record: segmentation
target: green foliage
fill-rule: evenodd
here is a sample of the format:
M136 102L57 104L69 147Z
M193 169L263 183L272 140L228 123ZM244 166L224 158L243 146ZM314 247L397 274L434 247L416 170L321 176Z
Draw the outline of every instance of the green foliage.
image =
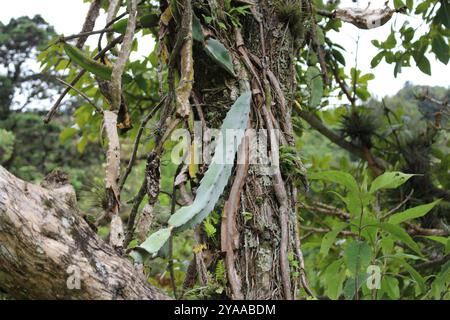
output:
M429 28L424 34L420 34L417 28L410 27L407 21L403 25L398 31L392 30L390 34L386 40L381 42L377 40L371 42L381 51L373 58L371 63L372 67L376 67L383 58L390 64L394 64L394 76L396 77L401 71L403 67L410 67L411 56L419 69L426 74L431 75L431 68L429 60L425 55L429 50L430 47L436 58L446 65L448 63L450 54L448 38L449 18L449 6L448 2L444 1L429 0L425 1L406 1L395 0L394 4L396 8L406 7L411 14L420 15L424 22L428 23ZM395 38L397 33L400 39ZM399 40L401 45L398 45Z
M309 90L309 106L313 108L319 105L323 95L323 83L322 76L320 70L316 67L312 66L307 69L305 76L306 78L306 83Z
M84 69L90 72L104 80L111 80L112 68L98 62L85 55L83 51L65 42L63 46L66 53L72 61Z
M231 58L228 51L223 44L219 41L212 38L206 40L204 48L205 52L227 72L234 77L236 76Z
M10 20L8 24L4 24L0 22L0 65L1 69L0 82L0 121L7 118L13 106L13 97L15 93L20 91L25 98L44 99L48 97L51 93L51 89L55 87L54 81L50 81L49 77L44 73L37 73L30 66L32 65L31 60L36 58L37 52L43 48L51 38L56 35L54 29L39 15L32 17L21 17Z
M393 215L389 218L388 222L392 224L398 224L405 221L421 217L425 215L441 201L441 199L439 199L431 203L422 205L416 207L410 208L404 211L397 213Z
M15 137L13 133L3 129L0 129L0 164L2 164L9 160L12 156L14 148L14 141Z
M351 299L361 292L364 297L374 297L375 291L379 298L386 297L393 299L399 299L402 284L397 277L388 275L397 273L404 269L410 276L415 288L415 295L425 295L430 285L405 259L417 260L423 257L422 249L419 243L414 240L401 225L405 221L409 222L424 216L440 203L440 199L431 203L410 208L404 211L393 214L387 214L388 209L379 208L377 194L384 190L396 189L406 183L413 175L405 174L398 172L386 172L373 180L370 184L365 182L358 184L352 175L341 171L331 170L308 174L311 180L321 180L345 187L346 193L334 192L344 203L351 214L351 218L349 223L338 220L326 220L331 226L331 230L313 246L320 246L320 255L326 259L337 254L344 257L326 266L324 281L325 293L330 299L337 299L342 295L347 299ZM369 275L365 272L371 264L379 267L381 271L381 287L369 289L366 284ZM340 234L349 229L356 239L339 240ZM433 237L429 240L437 241L447 247L447 237ZM395 247L395 241L404 244L403 251ZM438 281L435 290L441 292L441 287ZM410 249L414 254L405 253ZM343 244L344 248L340 249ZM343 253L339 254L342 249Z
M196 197L193 203L190 205L182 207L171 216L168 222L169 227L153 234L139 247L151 255L156 255L160 249L164 246L172 231L180 232L186 229L194 227L205 219L213 209L227 184L232 170L235 155L242 139L244 135L244 129L246 128L250 110L251 92L244 92L235 102L229 111L228 111L221 128L222 133L218 139L213 158L198 188ZM236 129L235 136L227 140L226 129Z
M371 249L368 244L364 241L360 241L352 241L347 247L344 254L345 260L346 265L348 270L355 276L360 274L361 270L364 270L369 264L371 260Z

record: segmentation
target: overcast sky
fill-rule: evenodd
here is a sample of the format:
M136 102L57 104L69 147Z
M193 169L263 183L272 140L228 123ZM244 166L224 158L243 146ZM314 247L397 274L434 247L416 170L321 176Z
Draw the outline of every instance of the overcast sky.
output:
M370 30L360 30L349 24L344 24L342 31L331 35L332 40L347 49L345 56L348 69L354 65L356 50L356 39L359 39L358 52L358 69L362 69L364 73L371 72L375 74L375 80L369 82L369 91L376 96L392 95L402 88L406 81L410 81L414 84L427 85L438 85L448 87L450 84L449 67L437 61L434 55L428 55L432 69L432 77L419 71L416 67L404 68L397 78L393 78L393 65L388 65L383 61L374 69L370 69L370 61L377 51L370 41L374 39L385 40L392 27L397 31L406 20L414 27L420 26L421 22L419 18L398 14L393 19L382 27ZM36 14L42 15L50 24L54 26L57 32L68 35L80 32L89 4L80 0L14 0L4 4L0 13L0 21L7 23L11 18L26 15L32 16ZM154 43L152 39L146 38L146 41L140 41L140 47L138 53L131 58L137 58L144 55L151 50ZM368 1L361 0L356 3L351 0L341 0L342 6L353 6L366 7ZM384 0L372 0L372 7L383 6ZM96 28L102 28L105 21L104 17L98 21Z

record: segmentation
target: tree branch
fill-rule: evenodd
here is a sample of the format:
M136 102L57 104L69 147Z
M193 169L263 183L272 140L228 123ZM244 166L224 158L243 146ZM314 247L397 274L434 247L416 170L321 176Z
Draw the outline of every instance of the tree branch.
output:
M169 298L147 282L143 275L136 271L128 259L117 255L114 250L97 236L83 219L77 208L74 190L68 183L43 187L25 182L15 177L0 166L0 288L15 298L40 299L167 299ZM79 287L75 284L79 275Z

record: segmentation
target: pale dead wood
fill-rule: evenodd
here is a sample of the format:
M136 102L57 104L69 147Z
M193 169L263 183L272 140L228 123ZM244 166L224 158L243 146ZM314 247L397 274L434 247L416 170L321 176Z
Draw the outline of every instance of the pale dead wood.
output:
M236 173L233 184L230 191L228 199L225 203L223 211L221 227L221 249L225 254L226 269L232 293L232 299L243 299L241 279L238 274L235 265L235 258L234 251L239 245L239 234L236 225L236 215L240 206L240 199L243 187L248 173L249 163L249 142L246 136L244 137L238 151L238 163L236 167Z
M180 34L183 38L176 40L183 42L181 47L180 56L180 62L181 74L180 81L176 89L176 103L178 115L184 118L188 117L191 111L189 100L191 93L193 80L194 80L193 55L192 20L192 6L190 0L186 0L184 3L184 7L181 30Z
M120 220L119 214L120 204L120 193L118 183L120 172L120 144L117 129L117 113L108 110L104 112L104 126L108 142L108 146L106 156L106 162L105 185L108 197L108 214L111 218L110 243L114 246L120 248L122 247L123 239L123 226Z
M137 7L137 0L130 0L128 9L129 11L129 16L127 25L124 37L118 58L113 66L111 80L111 110L119 110L121 101L122 87L121 89L122 76L124 71L125 65L129 58L131 52L135 29L136 29ZM110 16L110 12L108 12L108 19ZM111 5L114 3L112 1Z

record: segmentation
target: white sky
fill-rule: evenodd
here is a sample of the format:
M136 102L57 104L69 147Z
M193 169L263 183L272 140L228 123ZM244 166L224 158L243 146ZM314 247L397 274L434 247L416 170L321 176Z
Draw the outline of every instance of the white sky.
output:
M433 54L428 55L432 70L432 76L426 75L415 67L403 68L401 73L394 79L393 74L393 65L388 65L384 61L372 70L369 63L378 50L370 43L372 39L385 40L390 32L391 27L398 30L406 19L413 26L420 26L421 20L417 17L398 14L382 27L370 30L360 30L350 24L345 23L341 31L330 36L334 42L338 43L348 50L345 56L348 68L354 66L356 47L355 40L359 37L358 69L362 69L364 73L371 72L375 74L375 79L369 82L369 91L376 96L393 95L408 81L420 85L438 85L448 87L450 83L450 79L448 75L450 68L437 60ZM23 0L7 1L3 0L2 7L0 11L0 21L7 23L11 18L26 15L32 16L36 14L42 15L46 21L53 25L58 33L68 35L80 32L89 4L79 0ZM145 41L140 41L140 50L131 57L135 59L150 52L154 42L149 36ZM350 6L366 7L368 1L360 0L355 3L351 0L341 0L341 7ZM371 0L373 7L383 6L385 0ZM102 28L105 21L104 17L97 22L96 30Z

